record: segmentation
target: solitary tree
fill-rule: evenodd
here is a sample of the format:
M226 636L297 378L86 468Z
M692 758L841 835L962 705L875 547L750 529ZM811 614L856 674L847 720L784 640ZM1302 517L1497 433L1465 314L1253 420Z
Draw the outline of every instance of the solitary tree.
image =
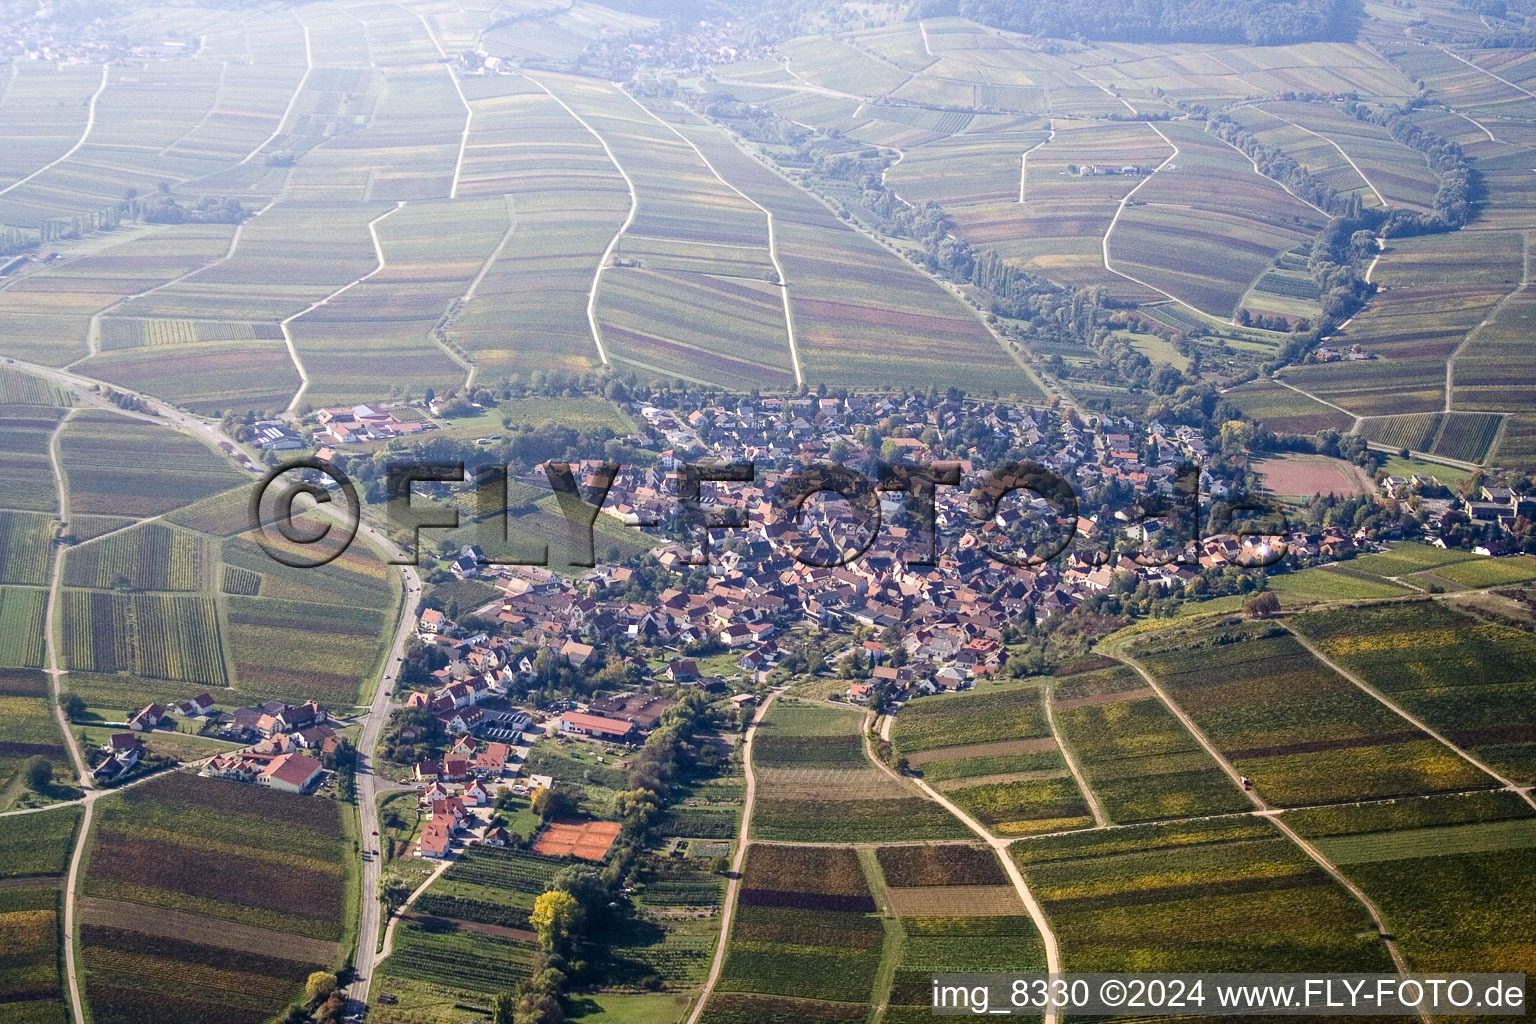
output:
M53 779L53 767L50 761L44 757L40 755L29 758L25 763L23 769L23 777L27 785L33 792L42 793L49 787Z
M412 889L410 885L398 880L385 882L381 896L382 901L390 913L403 906L410 896Z
M551 787L539 788L531 802L531 810L547 822L568 812L569 808L569 799L562 793L558 792Z
M1280 603L1276 594L1271 591L1265 591L1247 600L1244 604L1244 610L1248 617L1254 619L1267 619L1280 612Z
M316 1004L328 998L338 990L338 979L335 974L323 971L317 971L310 974L306 983L306 993L311 1003Z
M550 890L537 897L530 919L545 950L553 952L561 949L580 925L582 918L581 906L576 897L564 891Z

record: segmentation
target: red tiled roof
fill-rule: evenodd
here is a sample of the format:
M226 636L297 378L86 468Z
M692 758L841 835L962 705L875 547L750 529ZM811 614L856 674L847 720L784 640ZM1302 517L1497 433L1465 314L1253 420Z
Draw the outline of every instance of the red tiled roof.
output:
M287 754L273 760L261 774L268 777L298 787L304 787L322 768L320 762L306 756L297 754Z
M560 720L584 731L624 737L634 728L633 723L576 712L565 712Z

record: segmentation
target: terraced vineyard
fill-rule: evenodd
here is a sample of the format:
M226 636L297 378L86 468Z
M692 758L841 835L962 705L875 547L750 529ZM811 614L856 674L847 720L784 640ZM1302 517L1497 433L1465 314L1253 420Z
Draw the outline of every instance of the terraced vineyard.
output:
M1536 653L1536 642L1519 630L1480 621L1438 603L1428 601L1339 610L1298 617L1295 627L1330 657L1464 749L1518 780L1536 780L1536 716L1533 712L1533 682L1527 669ZM1458 563L1446 572L1479 563Z
M1138 826L1116 832L1044 837L1015 845L1013 855L1036 892L1062 943L1066 968L1075 971L1115 970L1129 961L1157 971L1307 970L1329 965L1360 971L1390 971L1393 963L1362 906L1341 886L1265 820L1238 818Z
M138 595L73 590L66 592L61 621L69 665L84 672L111 675L121 670L137 676L221 687L227 685L217 613L212 599L195 596Z
M1497 785L1493 780L1317 660L1281 627L1254 623L1226 625L1166 633L1133 646L1137 657L1231 763L1252 780L1256 791L1273 805L1286 806L1464 790Z
M851 710L801 704L786 699L776 702L760 728L758 741L770 759L758 771L761 790L753 820L752 838L766 840L798 840L848 842L961 837L968 834L964 826L944 809L862 759L861 715Z
M0 844L0 947L4 952L4 971L0 973L0 1006L4 1007L5 1019L22 1024L64 1024L70 1019L61 967L64 874L82 812L70 807L8 819Z
M412 910L416 917L398 924L393 952L379 967L380 978L372 991L394 995L407 1006L458 1001L478 1005L530 973L540 950L528 919L536 896L550 888L550 882L565 863L527 851L472 847L424 894ZM396 1012L381 1004L376 1011L385 1015Z
M50 705L47 676L35 668L18 669L0 668L0 800L8 807L21 788L20 770L28 759L39 756L47 758L57 772L69 773L71 765L66 747Z
M708 1013L782 1013L808 999L815 1002L799 1011L814 1019L823 1011L817 1003L851 1004L843 1012L870 1002L883 942L883 928L872 915L877 908L858 857L849 849L754 845L749 851L736 920L718 991L736 995ZM772 997L766 1007L760 1004L764 996ZM786 1007L777 1001L791 1000Z
M281 1011L314 969L332 969L345 959L348 910L355 906L357 869L348 856L354 830L350 816L330 800L286 794L236 783L171 773L99 804L81 894L83 989L94 1020L128 1024L156 1012L167 996L161 982L167 963L202 976L202 985L173 999L178 1014L192 1020L262 1022Z
M897 717L892 733L894 750L959 807L1000 835L1017 835L1091 825L1094 821L1086 800L1067 771L1047 721L1040 690L1027 686L995 692L942 695L910 702Z
M1376 902L1385 916L1412 970L1465 970L1474 965L1529 972L1534 961L1528 944L1500 908L1524 902L1519 879L1536 843L1536 818L1528 805L1510 792L1404 801L1362 815L1304 811L1286 814L1286 822L1315 841ZM1414 898L1413 892L1428 893L1427 898Z
M160 426L129 421L110 413L84 412L71 421L60 439L61 456L74 512L146 516L161 514L228 488L239 479L229 463L200 442Z
M1053 696L1056 718L1064 739L1081 762L1088 781L1112 822L1123 823L1247 810L1248 802L1182 725L1136 673L1124 666L1067 675L1056 684Z
M206 588L207 552L203 539L196 534L151 522L140 528L113 533L110 537L72 549L66 559L64 581L66 586L104 589L118 587L152 591L198 591Z

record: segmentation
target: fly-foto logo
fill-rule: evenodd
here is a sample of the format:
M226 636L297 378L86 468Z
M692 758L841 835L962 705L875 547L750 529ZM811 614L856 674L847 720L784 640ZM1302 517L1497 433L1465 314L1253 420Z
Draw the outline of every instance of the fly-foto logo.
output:
M660 529L698 565L709 563L712 536L719 531L761 529L763 523L785 524L775 537L802 565L831 568L861 558L881 534L883 494L898 501L910 523L903 558L910 566L934 565L939 557L940 506L963 511L946 517L943 526L965 531L986 556L998 564L1026 568L1042 566L1073 551L1100 565L1115 558L1111 539L1084 533L1078 492L1060 473L1033 462L1015 462L963 478L960 463L877 464L874 480L850 466L822 461L763 475L753 461L678 463L675 500L665 518L624 520L629 527ZM1111 516L1122 536L1142 540L1128 556L1144 567L1197 563L1200 541L1225 534L1245 543L1244 568L1265 568L1286 556L1289 527L1280 506L1255 498L1201 505L1199 467L1186 463L1177 467L1165 492L1147 496ZM417 564L424 530L459 530L463 518L459 505L418 500L417 485L461 488L468 483L475 497L476 545L481 565L549 565L549 542L513 541L506 466L396 461L387 465L384 506L388 528L408 556L395 564ZM362 511L355 484L335 466L312 458L285 463L271 470L256 487L248 506L252 528L271 557L289 566L321 566L338 557L356 538ZM603 462L580 483L571 463L547 462L542 470L560 513L567 565L595 566L596 523L623 467ZM831 546L817 544L796 530L809 501L819 495L841 499L841 520L852 540ZM750 512L742 503L720 500L732 485L755 488L762 498ZM321 510L297 504L302 494ZM1023 508L1004 513L1010 501Z

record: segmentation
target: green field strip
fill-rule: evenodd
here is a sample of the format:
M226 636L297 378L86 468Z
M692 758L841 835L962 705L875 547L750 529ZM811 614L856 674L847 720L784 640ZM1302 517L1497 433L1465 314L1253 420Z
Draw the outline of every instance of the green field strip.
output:
M877 1024L884 1016L889 1003L896 972L905 951L906 934L899 919L893 913L886 890L886 880L877 858L875 848L867 847L858 850L859 861L880 912L884 937L881 952L881 961L871 994L872 1015L870 1024Z
M1339 836L1316 840L1315 845L1337 865L1344 865L1399 860L1428 856L1443 856L1536 848L1536 820L1527 818L1398 831Z

